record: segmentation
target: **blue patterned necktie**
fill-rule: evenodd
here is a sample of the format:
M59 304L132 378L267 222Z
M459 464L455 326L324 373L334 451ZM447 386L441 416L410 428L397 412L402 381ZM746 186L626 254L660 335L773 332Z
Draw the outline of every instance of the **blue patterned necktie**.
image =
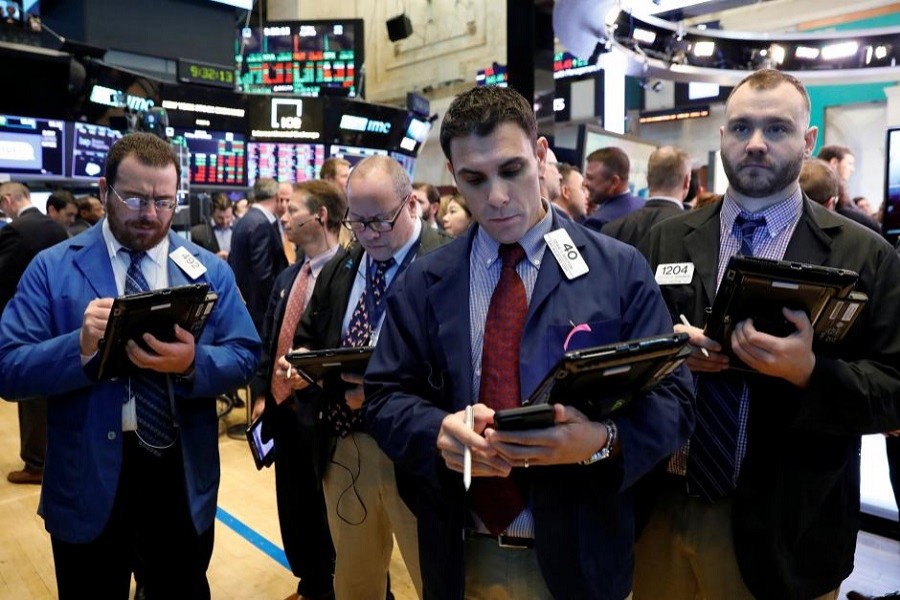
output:
M176 434L170 400L170 387L167 375L149 370L142 369L131 374L129 381L129 391L134 398L137 423L137 433L142 446L153 454L161 455L160 451L174 444ZM150 287L141 269L140 264L146 253L142 251L135 251L122 248L130 256L131 262L126 273L124 290L127 295L150 291Z
M384 261L373 261L374 269L367 270L368 284L364 287L350 320L347 333L342 340L341 347L364 347L372 344L372 327L376 326L384 310L384 298L387 288L387 270L396 263L392 257ZM330 403L323 417L330 426L333 433L341 437L346 437L351 431L363 429L361 411L353 411L342 399ZM370 290L372 294L372 301L367 298ZM371 308L373 314L368 314Z
M738 468L738 441L740 429L739 419L741 399L747 386L742 375L727 371L719 374L698 374L697 381L696 427L691 440L687 468L687 477L690 490L709 502L728 496L734 490L735 478ZM740 255L753 256L753 238L758 228L765 226L765 217L751 217L744 212L735 217L734 234L740 236Z

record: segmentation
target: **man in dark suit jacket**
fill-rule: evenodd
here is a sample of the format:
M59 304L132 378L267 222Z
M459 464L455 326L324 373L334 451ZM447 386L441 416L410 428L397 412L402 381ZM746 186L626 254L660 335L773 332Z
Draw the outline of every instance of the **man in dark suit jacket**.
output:
M664 146L654 151L649 158L647 177L650 197L641 208L603 226L601 232L636 247L653 225L667 218L684 212L683 203L690 185L691 171L691 158L684 150L671 146Z
M284 211L277 198L279 183L272 179L262 178L253 183L253 203L247 213L234 225L228 261L234 271L236 281L258 332L262 333L264 317L275 279L288 265L278 219Z
M416 589L421 592L415 518L398 495L393 466L361 424L362 380L360 375L343 374L343 379L325 379L323 395L308 389L298 396L299 404L308 406L313 419L300 417L309 439L315 439L318 446L316 465L323 481L329 524L336 551L334 590L338 598L384 600L393 531ZM399 163L386 157L374 156L360 162L349 176L347 223L355 233L359 244L350 250L348 256L332 259L320 273L314 292L298 328L293 346L316 350L351 345L375 345L382 322L384 295L378 295L376 279L383 270L388 292L412 261L450 240L447 236L427 226L417 216L417 205L408 176ZM361 326L357 317L365 306L368 326ZM299 375L291 378L298 387L305 387Z
M32 205L28 188L21 183L9 182L0 185L0 210L13 217L13 221L7 226L0 229L0 314L15 293L19 280L32 259L41 251L68 238L65 228ZM18 403L18 411L20 435L20 455L24 463L24 469L8 473L7 479L12 483L41 483L47 442L47 399L42 397Z
M900 328L900 260L884 240L804 198L798 183L802 162L815 145L817 129L809 126L810 104L805 88L794 77L775 70L759 70L737 85L726 104L721 155L730 186L722 202L663 222L654 227L641 245L653 268L663 264L684 265L685 278L660 280L673 319L683 315L696 327L675 326L689 333L695 349L687 363L697 375L697 425L689 447L669 464L673 479L637 545L635 596L651 598L758 598L804 600L835 597L843 579L852 571L859 521L860 434L900 429ZM729 258L741 248L745 254L853 270L860 274L856 289L868 295L868 301L845 338L835 344L816 340L806 313L783 308L783 315L796 331L782 338L757 330L751 318L737 324L730 340L709 340L701 330ZM729 372L725 343L751 372Z
M529 396L566 350L671 332L671 321L646 263L634 248L585 229L550 208L540 197L538 179L546 156L547 140L539 137L531 103L510 88L481 87L455 98L445 116L440 137L450 168L478 223L464 236L414 263L389 297L384 329L366 375L366 422L405 480L402 489L417 512L425 598L457 599L494 590L517 600L555 597L623 600L631 593L633 528L629 485L686 440L693 422L688 374L684 367L605 421L593 420L573 406L554 405L554 425L540 430L501 433L493 428L493 393L482 393L488 385L516 405ZM485 491L487 505L502 505L509 496L484 489L517 480L522 503L512 503L507 518L488 526L482 517L479 488ZM494 324L517 319L523 325L518 340L495 334ZM495 298L516 289L518 310L495 313ZM467 495L462 476L464 446L471 448L472 488ZM573 253L586 264L589 272L571 272ZM548 235L567 251L555 256L546 240ZM503 258L510 250L520 256L515 268ZM474 428L465 423L466 410L474 413ZM505 364L501 369L488 356Z
M644 202L630 193L629 183L630 161L626 153L618 147L604 147L591 152L587 157L584 177L589 193L588 217L582 224L599 232L603 225L611 221L622 217L640 208Z
M191 241L224 259L228 259L231 246L231 240L233 233L232 226L234 222L233 208L230 199L223 193L217 193L212 196L211 205L211 220L193 226L190 231Z
M314 403L294 401L285 379L274 375L276 361L291 347L298 322L313 292L315 282L325 265L332 259L339 260L347 254L338 244L338 235L346 208L346 198L338 187L321 179L294 184L292 197L281 220L289 241L296 245L303 258L283 271L276 280L266 315L263 339L264 349L252 386L255 401L253 417L263 419L263 439L274 439L276 449L274 462L278 516L285 554L293 572L299 579L297 594L303 598L325 598L333 594L334 551L329 531L320 473L314 466L315 420ZM293 294L303 294L295 299Z

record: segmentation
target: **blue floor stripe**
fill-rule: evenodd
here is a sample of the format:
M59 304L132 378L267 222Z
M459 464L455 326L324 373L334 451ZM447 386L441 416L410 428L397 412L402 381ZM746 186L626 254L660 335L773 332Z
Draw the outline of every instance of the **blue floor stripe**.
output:
M226 511L220 507L217 507L217 519L251 544L266 554L285 568L291 570L286 558L283 549L274 544Z

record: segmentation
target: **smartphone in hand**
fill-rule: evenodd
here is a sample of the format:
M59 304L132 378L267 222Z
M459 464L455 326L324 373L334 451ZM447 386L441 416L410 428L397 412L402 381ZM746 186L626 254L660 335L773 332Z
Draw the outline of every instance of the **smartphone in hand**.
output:
M495 411L494 417L494 428L499 431L516 431L549 427L554 425L554 416L555 412L553 406L549 404L538 404Z

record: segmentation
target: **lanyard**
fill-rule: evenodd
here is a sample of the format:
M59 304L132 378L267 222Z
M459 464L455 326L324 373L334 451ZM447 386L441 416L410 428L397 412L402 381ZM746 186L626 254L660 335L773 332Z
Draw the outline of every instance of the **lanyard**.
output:
M366 288L365 297L366 313L368 316L370 330L374 330L380 320L383 313L385 300L390 284L386 282L384 294L376 301L374 298L374 291L372 282L372 278L374 265L374 261L367 253L366 260ZM391 284L400 276L409 265L415 257L421 242L420 237L410 248L391 281ZM387 278L387 272L384 277Z

